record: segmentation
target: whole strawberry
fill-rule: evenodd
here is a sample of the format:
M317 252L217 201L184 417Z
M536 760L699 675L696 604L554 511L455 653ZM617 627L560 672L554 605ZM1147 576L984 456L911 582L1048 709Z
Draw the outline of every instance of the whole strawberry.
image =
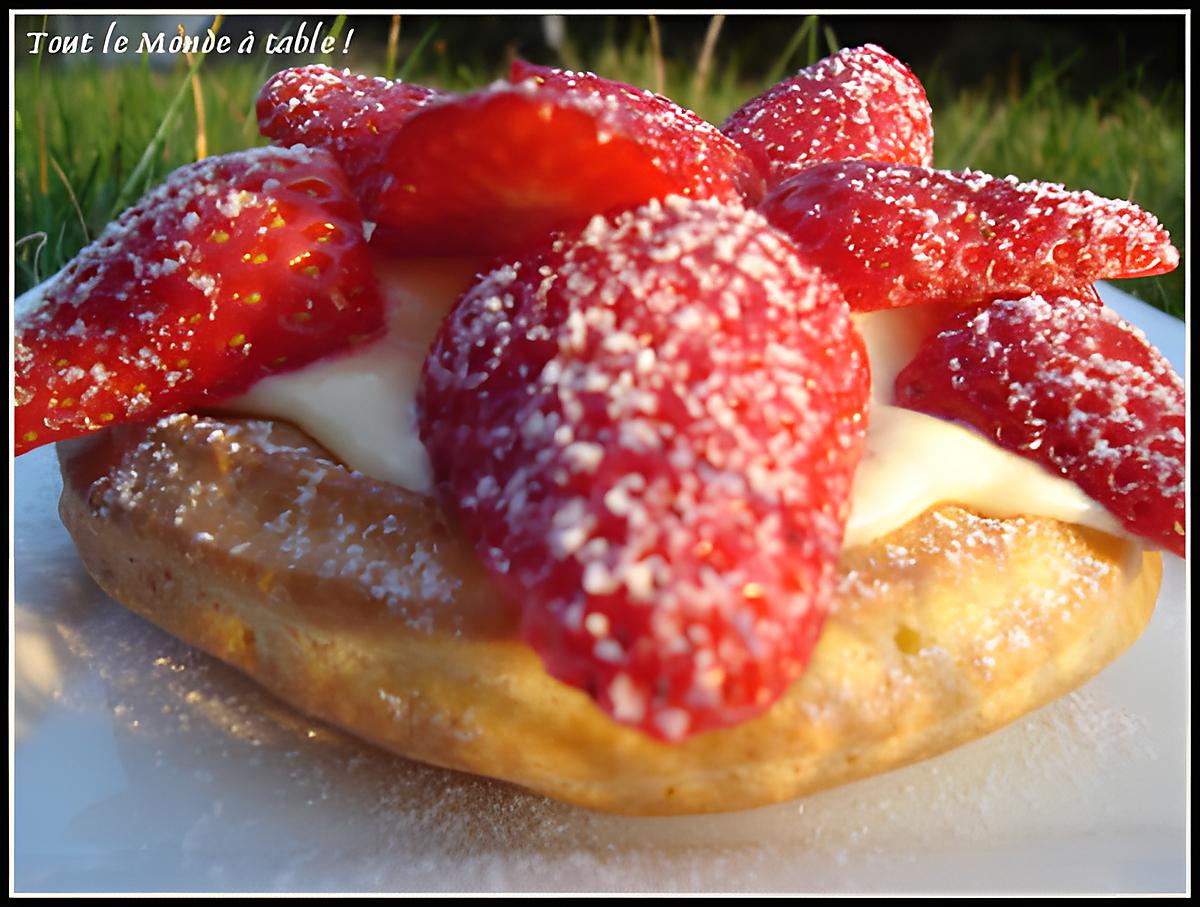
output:
M238 393L266 375L302 366L383 329L383 311L362 232L362 216L341 170L329 153L318 149L265 148L212 158L180 169L123 215L43 288L38 306L17 316L15 324L16 453L119 423L214 403Z
M421 433L437 471L485 565L523 611L523 633L553 676L589 692L611 717L668 742L741 721L765 710L801 673L822 624L840 551L850 482L863 446L869 375L863 345L836 290L757 215L738 207L674 198L591 224L489 275L465 295L447 319L426 361L418 402Z
M913 361L896 377L896 404L974 427L1003 447L1039 463L1069 479L1113 513L1129 531L1182 556L1184 552L1185 498L1185 398L1181 379L1140 331L1124 322L1110 309L1095 303L1090 292L1069 292L1003 300L959 312L923 343Z
M1096 280L1161 274L1176 268L1179 258L1167 232L1152 215L1129 202L1104 198L1087 191L1070 191L1059 185L997 177L981 172L953 172L867 161L848 161L814 166L771 190L758 209L838 282L852 310L865 311L934 302L964 304L1090 284Z
M720 128L738 143L755 162L771 187L815 164L832 161L864 159L929 166L932 162L933 139L932 112L922 85L909 68L880 47L872 44L845 50L817 62L742 105Z

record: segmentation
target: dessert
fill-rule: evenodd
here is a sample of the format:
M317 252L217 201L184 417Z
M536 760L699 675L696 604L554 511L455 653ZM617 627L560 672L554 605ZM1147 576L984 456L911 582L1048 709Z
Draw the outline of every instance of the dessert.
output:
M853 143L831 142L836 163L807 162L797 175L765 174L735 140L658 97L604 80L518 64L514 84L429 102L385 119L378 148L355 131L369 104L345 115L352 141L311 126L324 112L309 85L356 84L349 74L282 75L266 86L259 114L285 145L291 125L327 148L288 150L305 167L332 157L359 179L308 184L324 204L359 205L375 226L361 242L344 230L357 293L337 282L312 332L330 355L303 373L240 325L252 311L276 322L309 310L314 284L288 282L269 300L273 271L323 282L335 262L307 273L318 248L260 251L279 214L273 183L249 189L203 178L175 211L188 236L151 234L179 257L164 276L140 226L166 206L160 197L124 216L91 270L74 267L42 292L46 303L20 325L17 417L27 444L61 439L62 514L93 577L121 602L245 671L297 706L410 757L509 780L582 805L635 814L742 809L820 789L926 757L991 730L1080 684L1135 640L1151 614L1161 565L1151 546L1181 544L1182 385L1135 331L1091 312L1091 280L1168 270L1177 260L1162 227L1134 207L1055 187L941 173L913 163L840 161ZM938 417L911 393L926 379L963 371L953 331L980 338L979 372L993 399L1019 386L1034 401L1061 387L1116 390L1135 402L1075 418L1067 395L1064 441L1092 447L1048 474L1019 442L1006 450ZM144 308L147 335L178 323L206 367L151 394L137 389L137 324L114 353L87 317L57 314L89 293ZM923 223L922 248L888 260L886 290L858 255L838 258L811 240L812 205L853 232L845 249L886 234L894 180L911 183L905 218ZM987 475L953 486L936 477L916 494L889 469L929 437L940 456L974 456L1035 492L996 503ZM1051 317L1012 316L1017 329L1067 357L1057 370L992 369L991 308L1034 314L1050 305ZM487 256L444 292L412 293L419 252ZM389 362L393 412L379 418L353 394L366 385L353 371ZM1129 486L1128 506L1080 480L1099 461ZM239 251L231 270L251 278L205 280L209 243ZM1096 320L1115 326L1101 357L1119 367L1086 372ZM354 408L400 458L354 443ZM93 339L91 370L58 353L77 333ZM79 401L79 418L56 419L61 386ZM489 157L447 167L490 138ZM986 424L993 412L968 398L961 406ZM77 391L73 368L89 374L100 390ZM595 161L597 170L576 180L569 165ZM903 145L925 147L932 136L905 134ZM985 242L968 243L962 224L974 224ZM940 249L954 265L930 270ZM230 156L234 174L255 158ZM559 129L567 140L541 154ZM511 118L513 145L498 129Z

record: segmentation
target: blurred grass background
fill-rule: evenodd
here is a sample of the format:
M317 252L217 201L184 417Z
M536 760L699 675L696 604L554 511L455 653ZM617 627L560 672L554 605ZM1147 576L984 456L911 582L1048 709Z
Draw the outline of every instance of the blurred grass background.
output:
M1183 16L875 16L578 16L230 17L219 22L219 32L237 42L253 30L256 52L195 58L129 53L122 56L29 54L29 31L103 34L114 17L123 33L174 31L181 17L17 16L15 21L14 144L15 233L18 294L56 271L117 214L174 168L201 157L261 144L253 109L256 92L267 76L289 65L321 61L455 90L478 88L503 75L512 57L582 69L663 92L718 123L746 99L837 48L875 41L910 64L927 89L934 110L935 166L1058 182L1135 202L1156 214L1183 251L1185 182ZM265 34L311 34L317 23L343 40L354 30L347 54L266 55ZM1120 282L1123 289L1180 318L1185 313L1184 266L1167 276ZM189 34L202 33L210 19L182 16Z

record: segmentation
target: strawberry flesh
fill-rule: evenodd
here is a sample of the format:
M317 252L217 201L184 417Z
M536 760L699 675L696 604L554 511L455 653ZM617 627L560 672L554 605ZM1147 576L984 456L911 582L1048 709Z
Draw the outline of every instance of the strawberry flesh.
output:
M839 283L852 310L865 311L933 302L971 304L1005 296L1014 297L1089 284L1097 280L1161 274L1178 266L1178 255L1167 232L1152 215L1129 202L1104 198L1087 191L1070 191L1059 185L997 178L981 172L956 173L911 166L859 161L822 164L789 179L770 192L758 209Z
M1127 530L1183 557L1185 540L1185 398L1181 379L1142 333L1082 291L1008 299L958 312L923 344L912 362L896 377L896 404L973 427L1006 449L1033 460L1072 481L1114 515Z
M838 292L755 213L721 203L674 198L592 224L484 277L452 310L427 358L418 397L418 423L439 480L499 588L522 606L523 634L555 677L589 692L612 718L667 742L737 723L764 711L801 673L816 639L833 589L851 481L864 442L869 376L865 352Z
M844 50L817 62L744 104L720 127L753 159L771 187L815 164L832 161L864 159L929 166L932 162L933 141L932 114L923 86L907 66L875 44Z
M359 75L320 64L282 70L266 82L257 96L256 109L261 134L286 147L298 144L324 148L333 153L351 180L351 185L377 166L384 136L394 132L411 113L446 96L444 92L418 85Z
M597 98L636 117L646 126L638 133L642 142L656 148L661 156L681 161L685 169L700 175L711 187L696 197L728 197L731 183L746 204L755 204L761 200L765 188L763 179L754 163L732 139L694 112L659 94L624 83L604 78L589 72L577 72L541 66L517 59L510 68L509 81L515 84L532 80L536 86Z
M371 272L359 209L334 158L322 150L263 148L212 158L180 169L112 224L43 289L41 303L15 320L16 453L108 426L216 402L241 392L266 375L299 367L379 331L383 326L382 303Z
M512 254L541 243L550 231L584 225L595 213L615 213L671 194L739 200L740 193L730 177L701 164L685 143L678 147L660 133L662 118L648 118L613 98L528 79L517 86L500 85L427 108L412 115L387 143L381 168L368 180L365 214L379 225L372 241L409 254Z

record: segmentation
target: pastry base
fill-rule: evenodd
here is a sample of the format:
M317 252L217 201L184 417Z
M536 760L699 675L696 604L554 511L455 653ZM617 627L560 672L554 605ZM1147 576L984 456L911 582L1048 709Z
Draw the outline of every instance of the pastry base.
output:
M585 694L548 677L535 653L519 641L517 609L497 599L468 547L433 500L348 470L301 432L283 423L180 414L149 425L119 427L58 447L65 483L59 511L91 575L114 599L178 637L239 668L289 704L383 747L419 761L503 779L580 806L625 814L664 815L745 809L804 795L924 759L988 733L1084 683L1135 641L1150 619L1161 576L1161 558L1135 543L1046 518L984 518L954 505L939 505L882 540L843 552L838 593L807 673L766 714L744 724L667 746L611 721Z

